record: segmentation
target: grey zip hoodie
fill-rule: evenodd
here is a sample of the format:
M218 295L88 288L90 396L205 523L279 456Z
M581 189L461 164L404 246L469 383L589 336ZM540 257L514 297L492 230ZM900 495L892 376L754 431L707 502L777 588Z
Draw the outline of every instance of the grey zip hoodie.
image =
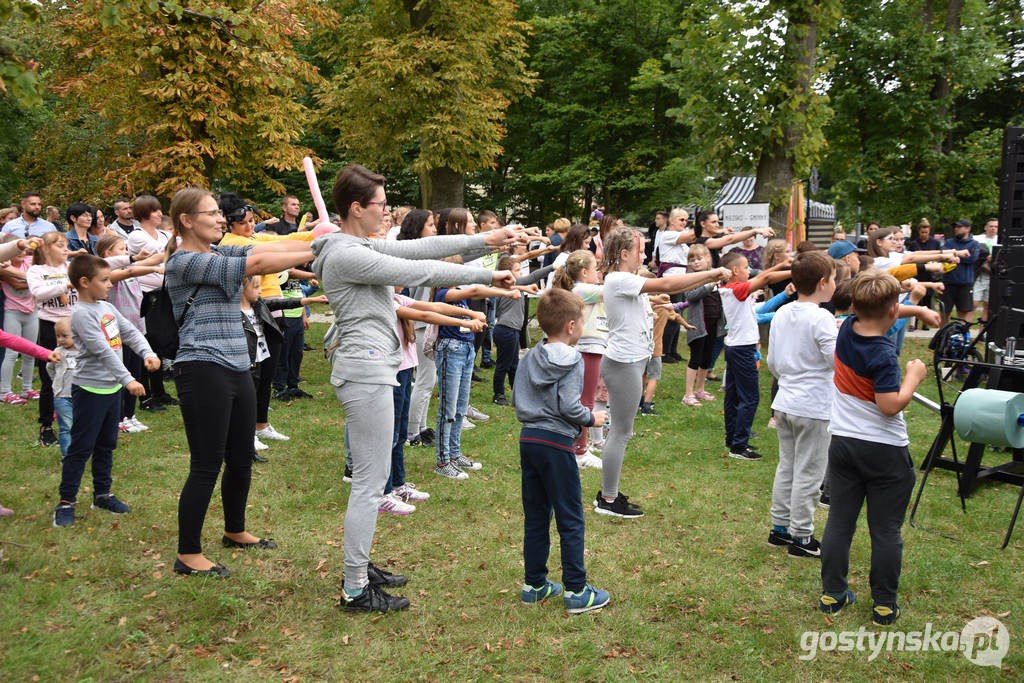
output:
M591 426L594 420L593 415L580 401L583 388L584 368L582 357L576 349L560 342L552 343L542 341L529 351L519 363L513 393L516 415L524 428L542 429L575 439L580 434L580 426Z
M464 284L491 284L493 271L433 260L458 254L471 259L490 252L483 235L438 236L404 241L362 238L343 233L334 233L317 239L311 246L316 257L312 267L321 283L335 316L337 348L329 355L333 366L331 381L336 387L347 381L375 384L397 385L396 376L402 356L397 333L397 321L393 302L394 286L452 286Z

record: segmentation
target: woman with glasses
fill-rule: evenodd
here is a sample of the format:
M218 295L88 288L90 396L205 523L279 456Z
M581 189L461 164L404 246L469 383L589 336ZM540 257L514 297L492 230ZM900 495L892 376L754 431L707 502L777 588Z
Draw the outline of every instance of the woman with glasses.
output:
M875 230L868 235L867 254L874 259L875 269L886 270L900 265L921 264L937 261L955 262L961 257L965 258L970 256L969 251L946 249L923 251L924 250L903 252L904 237L900 229L894 225Z
M190 470L179 500L179 547L173 571L187 575L230 576L225 566L212 562L202 552L201 533L212 492L222 464L224 468L221 489L225 521L222 543L227 548L275 548L273 541L257 538L245 530L245 512L250 482L256 409L255 389L251 378L249 352L240 312L242 286L247 276L271 274L309 262L313 258L307 242L287 241L254 245L215 245L223 236L225 220L214 197L204 189L187 188L175 193L169 210L180 244L175 239L168 243L165 276L175 319L180 320L179 347L174 363L174 374L190 452Z
M275 376L282 380L278 394L282 398L309 397L298 389L296 376L289 382L290 394L284 391L284 381L276 371L281 357L292 358L298 352L300 359L304 339L302 317L284 317L282 310L273 310L272 314L281 330L283 343L275 338L268 338L269 359L265 360L267 370L260 373L260 381L256 394L256 418L254 445L257 451L268 448L260 439L285 441L290 439L276 430L268 421L269 406L271 391ZM251 245L289 240L310 244L314 235L310 231L297 232L281 236L264 232L255 233L255 210L235 193L222 193L217 204L225 219L227 230L220 242L221 245ZM283 294L278 273L272 273L261 276L261 297L265 300L283 299ZM312 273L304 270L290 269L287 273L289 283L314 277Z

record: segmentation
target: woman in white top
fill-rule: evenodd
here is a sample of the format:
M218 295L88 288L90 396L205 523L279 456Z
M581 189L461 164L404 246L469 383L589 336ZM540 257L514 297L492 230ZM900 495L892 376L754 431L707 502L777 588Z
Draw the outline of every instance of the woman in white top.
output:
M867 252L874 260L874 267L879 270L886 270L901 265L926 263L936 261L957 262L959 257L967 258L971 253L967 250L937 250L900 252L897 248L904 238L900 229L894 226L880 228L868 234Z

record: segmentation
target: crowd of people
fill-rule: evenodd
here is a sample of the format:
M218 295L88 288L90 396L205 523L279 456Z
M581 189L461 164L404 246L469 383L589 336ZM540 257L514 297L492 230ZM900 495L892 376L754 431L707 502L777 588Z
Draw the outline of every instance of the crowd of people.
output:
M159 199L148 195L115 202L110 224L96 208L77 202L66 209L64 229L41 217L41 198L32 192L0 215L5 348L0 398L11 407L37 400L40 445L59 444L63 467L53 525L71 527L85 465L92 459L93 507L122 515L132 508L113 494L112 464L118 433L146 431L135 412L179 405L190 450L190 468L179 498L177 573L227 577L231 571L203 554L201 535L217 476L221 476L225 547L273 550L277 543L246 532L245 513L253 463L270 442L290 439L268 422L270 399L309 399L299 385L309 303L329 303L335 321L323 339L332 388L345 414L346 480L351 483L345 521L342 607L350 612L405 609L410 600L388 593L409 580L373 565L370 554L378 513L409 514L431 495L405 479L405 447L434 447L436 476L458 482L484 467L462 450L462 432L488 416L468 403L480 370L493 368L493 403L513 406L519 422L524 524L524 603L561 595L570 614L602 608L611 596L589 584L583 560L583 510L579 470L598 467L602 480L592 505L598 515L637 520L645 512L620 486L636 417L658 415L654 398L666 364L678 363L681 330L689 350L681 402L688 410L721 405L725 448L737 460L760 461L751 432L760 396L761 337L766 337L779 456L771 498L769 541L796 558L822 558L821 610L835 615L855 599L846 584L850 542L864 501L872 536L873 622L888 626L899 617L900 530L914 480L902 410L926 372L919 360L900 370L899 353L909 321L937 327L942 317L928 306L933 293L963 317L987 298L985 275L998 226L991 220L978 240L965 219L940 243L924 219L909 242L900 227L869 226L862 246L838 230L827 248L806 241L792 248L769 228L726 229L715 211L659 211L647 236L599 210L588 224L556 219L543 230L501 224L493 211L389 209L384 177L354 163L340 170L332 193L337 214L324 223L302 215L296 197L282 199L282 217L258 222L258 211L236 194L185 188L174 194L165 217ZM549 523L554 515L561 540L563 586L548 579ZM821 542L814 535L814 509L831 509ZM531 300L542 339L530 348ZM11 387L20 353L22 392ZM165 391L163 378L170 370L178 398ZM715 375L716 361L724 351L724 371ZM721 404L709 388L722 382ZM436 389L436 420L427 418Z

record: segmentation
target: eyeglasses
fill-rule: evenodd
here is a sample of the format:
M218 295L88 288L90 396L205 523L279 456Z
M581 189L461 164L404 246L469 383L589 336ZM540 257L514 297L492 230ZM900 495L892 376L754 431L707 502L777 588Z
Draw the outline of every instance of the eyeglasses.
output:
M383 201L370 201L363 203L366 205L379 205L382 211L387 211L388 207L387 201L385 200Z
M197 211L186 212L191 215L197 215L201 214L206 215L213 217L217 216L222 217L224 216L223 212L219 209L213 209L215 210Z

